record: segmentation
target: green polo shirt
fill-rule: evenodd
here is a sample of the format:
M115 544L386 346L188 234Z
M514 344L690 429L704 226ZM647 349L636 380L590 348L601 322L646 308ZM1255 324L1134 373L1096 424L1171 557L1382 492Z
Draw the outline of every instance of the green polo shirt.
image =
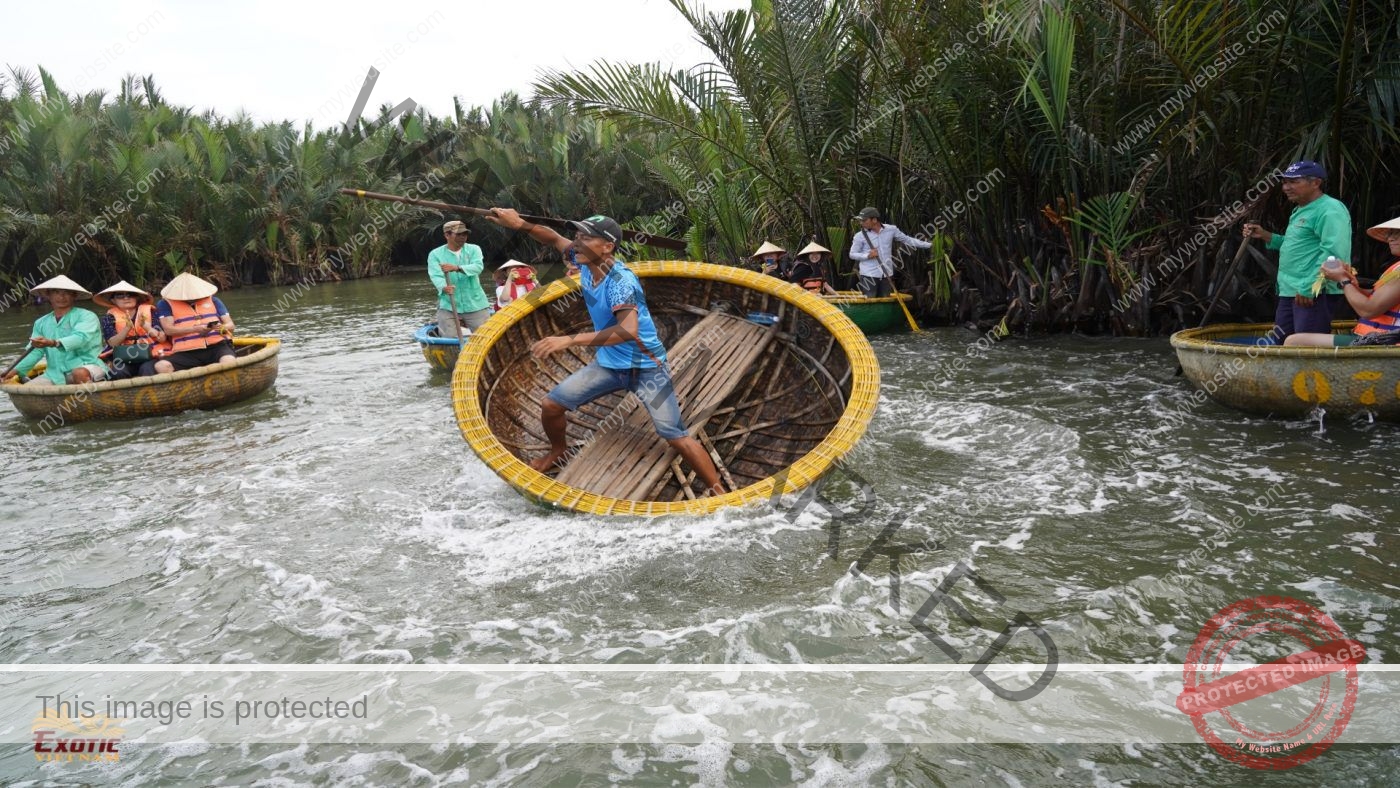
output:
M25 356L16 369L22 374L26 374L42 360L48 362L44 376L54 383L60 385L64 384L66 375L82 365L104 365L98 356L103 346L100 322L95 314L85 309L74 307L61 319L56 319L52 312L41 317L34 324L32 336L59 341L60 346L35 349Z
M1266 247L1280 252L1277 286L1279 296L1290 297L1299 295L1310 296L1320 268L1329 255L1349 262L1351 258L1351 219L1346 206L1338 200L1327 195L1323 195L1307 204L1294 208L1285 232L1273 234ZM1340 293L1340 287L1337 282L1327 281L1323 293Z
M480 247L474 244L466 244L455 254L445 244L430 251L427 264L429 276L439 293L438 308L451 311L455 299L458 314L488 309L489 303L480 282L480 276L484 268L484 260ZM442 264L461 266L462 272L444 273ZM454 299L442 291L449 284L454 285Z

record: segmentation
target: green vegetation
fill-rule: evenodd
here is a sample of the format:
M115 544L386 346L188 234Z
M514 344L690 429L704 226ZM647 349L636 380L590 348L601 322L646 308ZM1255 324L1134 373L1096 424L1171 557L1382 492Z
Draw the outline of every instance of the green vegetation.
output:
M672 0L713 54L711 64L680 73L645 64L607 63L544 77L532 103L507 96L490 108L436 118L420 112L367 136L194 115L163 103L151 79L126 81L117 96L64 94L46 75L14 71L0 83L0 278L14 284L69 243L73 270L92 282L159 280L188 265L224 281L289 282L375 274L391 259L416 262L437 240L437 213L347 201L334 191L348 185L468 204L510 204L528 212L567 216L607 211L646 231L687 237L693 255L733 264L766 237L790 246L810 236L843 251L854 210L871 203L907 232L938 236L936 251L905 259L906 286L924 291L927 317L1031 329L1148 333L1196 322L1213 290L1226 287L1224 302L1266 317L1271 274L1258 261L1246 264L1235 281L1221 282L1243 214L1282 228L1289 207L1265 178L1295 158L1317 158L1329 168L1328 192L1348 203L1358 230L1400 212L1400 181L1395 177L1400 101L1400 10L1389 0L1261 2L1029 0L929 3L906 0L755 0L749 11L710 14ZM538 252L475 221L489 260ZM159 181L76 246L71 239L157 170ZM1379 254L1375 244L1356 243L1359 254ZM849 275L850 261L838 254L838 275ZM1363 273L1382 261L1365 257Z

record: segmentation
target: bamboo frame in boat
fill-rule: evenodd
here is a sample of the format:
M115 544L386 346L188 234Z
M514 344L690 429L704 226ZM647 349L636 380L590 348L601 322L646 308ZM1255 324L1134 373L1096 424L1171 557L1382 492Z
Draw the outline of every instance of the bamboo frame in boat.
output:
M798 287L742 269L690 262L628 264L642 279L653 318L667 350L686 425L712 455L731 493L701 498L692 470L675 461L674 451L656 435L645 410L632 395L611 394L569 414L567 435L574 463L552 479L526 464L547 446L539 418L540 402L554 385L590 360L593 352L579 348L537 360L528 353L531 343L545 336L591 330L575 280L557 281L508 306L472 336L453 375L453 400L458 423L469 445L496 473L528 497L550 505L592 513L644 515L703 512L763 500L809 486L853 448L873 414L878 399L879 369L873 353L862 332L835 308ZM769 315L761 324L746 319L754 312Z

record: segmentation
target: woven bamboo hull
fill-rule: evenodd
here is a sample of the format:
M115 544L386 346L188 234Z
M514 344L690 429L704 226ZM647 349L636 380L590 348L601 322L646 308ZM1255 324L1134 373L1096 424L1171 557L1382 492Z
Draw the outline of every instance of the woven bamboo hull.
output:
M473 336L453 374L453 400L460 428L472 449L500 476L528 498L552 506L599 514L649 515L710 512L721 507L771 499L810 486L853 448L875 411L880 375L874 354L860 330L833 307L795 285L733 267L690 262L629 263L642 280L651 313L669 354L684 419L692 434L711 445L730 492L722 496L693 498L700 485L682 482L686 469L675 463L645 494L619 495L608 487L636 467L644 478L646 451L665 446L646 421L636 449L589 459L617 476L580 488L532 470L526 463L549 448L540 423L540 402L559 381L592 360L593 352L575 348L536 361L528 351L537 338L593 330L575 279L559 280L506 307ZM569 414L567 435L571 452L580 452L558 476L563 479L589 469L582 457L617 434L615 418L637 402L631 394L610 394ZM698 334L708 324L720 325L724 335L710 348ZM777 316L771 327L766 320L745 321L751 312ZM740 334L758 340L727 341ZM747 359L725 366L728 357Z
M23 416L57 426L91 420L140 418L168 415L191 409L210 409L247 399L268 389L277 377L280 340L272 338L247 337L233 339L239 357L230 365L213 365L159 375L92 384L35 387L12 384L0 386Z
M1269 324L1223 324L1177 332L1171 339L1186 378L1218 403L1246 412L1293 417L1307 416L1320 406L1328 415L1368 412L1383 420L1400 421L1400 347L1316 348L1253 345L1249 341L1263 336L1273 327ZM1333 322L1333 333L1349 333L1355 322Z
M454 338L443 338L438 335L438 329L435 323L422 326L415 333L414 338L419 344L423 355L428 364L435 369L449 372L455 367L460 351L461 344Z
M842 291L837 295L824 295L822 298L839 309L868 336L884 333L904 332L909 330L908 322L898 300L908 302L913 299L909 294L901 293L897 299L893 296L877 298L866 298L858 291Z

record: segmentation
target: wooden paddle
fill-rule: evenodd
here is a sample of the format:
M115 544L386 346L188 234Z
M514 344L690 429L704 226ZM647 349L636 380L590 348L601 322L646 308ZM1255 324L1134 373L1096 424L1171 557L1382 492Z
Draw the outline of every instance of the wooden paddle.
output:
M31 341L26 346L24 350L19 357L4 370L0 375L0 380L2 380L10 375L13 370L35 349Z
M340 188L338 193L362 198L402 203L452 212L464 213L479 216L488 216L491 212L487 209L405 197L350 188ZM685 250L687 246L686 241L624 229L622 234L624 241L674 250ZM573 228L569 220L520 214L521 218L530 223L544 225L560 230Z
M1244 237L1227 270L1225 275L1209 303L1201 321L1197 327L1203 327L1207 325L1221 294L1233 276L1236 269L1249 247L1252 238ZM1183 375L1183 367L1179 362L1174 371L1174 378Z
M1207 325L1221 294L1230 280L1248 248L1252 239L1246 236L1242 241L1230 264L1223 279L1213 295L1211 300L1198 327L1203 327Z
M894 298L901 308L913 332L922 332L908 308L905 304L895 284L894 268L892 263L889 274L890 287ZM884 260L880 257L878 248L873 242L866 230L862 227L860 232L877 256L880 263L882 272L884 271Z
M454 320L454 327L460 347L464 343L462 332L460 318L455 302L455 285L454 292L448 295Z

